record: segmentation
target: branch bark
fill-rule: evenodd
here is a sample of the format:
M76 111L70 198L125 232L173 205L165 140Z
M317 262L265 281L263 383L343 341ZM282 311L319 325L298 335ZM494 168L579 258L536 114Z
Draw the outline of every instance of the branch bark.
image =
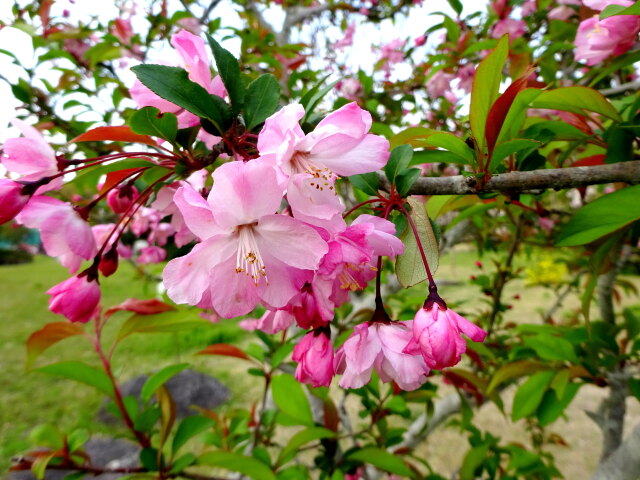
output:
M640 424L638 424L631 433L617 449L611 453L605 461L601 462L591 480L637 480L640 476L640 455L637 454L640 452Z
M634 81L632 82L624 83L615 87L600 90L600 94L601 93L606 96L611 96L628 91L637 91L640 87L640 81Z
M604 165L513 172L493 175L486 183L482 184L474 177L457 176L445 177L423 177L418 179L409 191L409 195L463 195L483 193L502 192L511 194L552 189L556 190L619 182L634 184L640 184L640 160ZM390 185L386 178L380 173L380 186L385 190L389 190Z

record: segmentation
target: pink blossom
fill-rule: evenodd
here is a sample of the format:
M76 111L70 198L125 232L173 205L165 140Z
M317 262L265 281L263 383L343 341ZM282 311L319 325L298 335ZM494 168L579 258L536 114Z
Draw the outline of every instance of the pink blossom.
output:
M536 12L537 8L537 0L525 0L521 7L521 13L522 17L527 17L534 14Z
M426 35L422 35L414 39L414 44L416 47L423 46L426 42L427 41L427 37Z
M90 226L71 205L56 199L44 196L34 196L16 218L18 222L30 228L39 229L45 251L49 256L58 258L60 263L73 273L79 269L83 259L89 259L96 255L97 250L93 234Z
M305 283L300 292L297 296L293 298L287 308L291 313L297 324L304 329L316 328L325 326L333 319L335 305L332 297L333 285L333 279L319 275L315 275L312 282Z
M134 34L132 29L131 20L122 18L117 18L114 23L110 29L111 33L124 45L129 45Z
M295 374L295 377L299 382L312 385L314 387L329 386L334 374L334 355L333 346L328 333L327 329L318 329L306 334L295 347L291 358L298 363Z
M339 88L340 94L345 98L349 100L357 100L362 94L362 85L360 81L356 78L347 78L340 83Z
M355 26L356 28L355 22L350 22L345 32L344 37L340 40L332 44L332 48L336 49L340 49L349 46L353 45L353 38L355 31Z
M0 161L7 170L21 175L20 180L25 181L36 181L48 176L58 174L58 169L56 156L54 151L38 130L17 119L13 119L12 124L21 131L24 137L7 139L3 147L4 155L0 157ZM61 185L61 179L38 189L37 193L42 193L46 190L57 188Z
M119 214L126 212L133 203L138 198L138 191L134 185L127 185L120 188L115 188L109 191L106 199L107 203L114 213Z
M22 185L9 179L0 179L0 224L3 224L11 220L20 213L29 200L31 196L22 194L23 185Z
M380 57L378 61L382 61L381 69L385 72L385 77L390 77L392 66L404 61L405 54L403 50L406 41L397 38L388 43L381 46L380 49Z
M411 321L386 323L378 322L361 324L355 327L354 332L337 351L334 363L336 373L343 375L339 383L344 388L360 388L369 382L374 368L383 382L395 381L402 390L415 390L425 382L429 369L422 357L418 355L405 353L404 349L411 338Z
M576 61L584 60L589 65L596 65L609 57L623 54L635 44L637 35L640 30L640 16L625 15L609 17L600 21L597 15L580 22L575 41L576 48L575 53Z
M49 309L54 313L63 315L72 322L77 322L86 323L92 318L100 301L101 295L100 289L95 278L89 279L90 275L85 274L81 274L70 278L48 290L48 294L52 296L49 300Z
M186 17L179 19L176 23L189 32L197 36L201 35L202 26L200 22L197 18L191 17Z
M137 261L138 264L154 264L162 262L166 257L166 252L163 248L156 246L149 246L141 248Z
M327 251L327 244L314 229L289 216L275 214L283 198L283 190L277 180L277 173L271 166L257 162L231 162L218 167L213 174L214 183L207 201L197 195L188 194L192 207L185 209L178 203L187 226L203 240L187 255L170 261L164 271L164 281L170 297L178 303L198 304L205 298L221 316L228 318L248 313L261 301L273 308L284 307L310 277ZM213 224L205 213L208 208L212 212ZM184 189L192 188L185 184Z
M455 76L447 73L442 70L440 70L431 76L426 85L428 93L431 98L435 98L443 96L451 89L451 84Z
M526 25L524 21L510 18L505 18L498 21L493 28L491 35L494 38L499 38L508 33L510 41L523 36L526 30Z
M600 11L604 10L607 6L612 5L618 5L628 7L632 5L634 1L628 0L582 0L582 3L586 6L594 10ZM579 2L576 4L579 5Z
M461 336L461 332L475 342L482 342L485 338L487 333L452 310L441 306L435 301L432 306L420 309L416 314L413 324L413 336L403 351L412 354L421 354L429 368L440 369L456 365L460 360L462 355L466 350L466 342Z
M279 309L275 310L266 310L264 314L258 319L246 319L240 322L240 326L245 329L252 331L256 329L268 334L274 334L287 329L294 323L294 317L287 309Z
M473 79L475 75L475 66L471 62L460 67L455 75L458 80L458 88L463 90L467 93L470 93L472 89Z
M561 5L551 10L548 14L548 18L554 20L558 20L565 21L569 19L569 18L577 13L575 10L568 6L564 5Z

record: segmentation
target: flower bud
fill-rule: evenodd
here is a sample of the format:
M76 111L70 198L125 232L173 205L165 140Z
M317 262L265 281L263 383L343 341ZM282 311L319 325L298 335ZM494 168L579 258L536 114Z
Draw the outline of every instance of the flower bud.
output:
M135 186L131 185L132 186L124 186L111 190L107 195L107 203L114 213L119 214L126 212L138 196L138 191Z
M0 224L3 224L13 219L23 208L29 200L30 196L21 194L21 191L23 187L22 185L9 179L0 179Z
M295 374L296 379L302 383L310 384L314 387L325 386L329 386L333 377L334 371L333 367L334 357L333 347L325 329L317 329L305 335L294 349L292 357L294 361L298 362Z
M53 287L47 292L51 297L49 300L49 309L54 313L63 315L72 322L77 322L86 323L92 318L97 308L100 301L101 295L100 289L96 278L89 278L91 275L85 272L70 278L59 284Z

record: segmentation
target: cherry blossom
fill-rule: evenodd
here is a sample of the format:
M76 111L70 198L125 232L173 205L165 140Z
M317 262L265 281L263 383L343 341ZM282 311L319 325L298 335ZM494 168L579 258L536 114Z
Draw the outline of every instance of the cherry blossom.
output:
M329 386L334 374L334 354L333 347L327 329L319 329L308 333L300 340L293 350L292 359L298 363L295 374L295 377L299 382L309 384L314 387Z
M22 194L23 185L22 185L9 179L0 179L0 224L6 223L14 218L20 213L29 200L31 196Z
M77 322L86 323L92 318L100 301L101 295L100 289L95 278L89 278L92 274L83 274L74 276L55 286L48 290L47 294L51 295L49 302L49 309L54 313L63 315L72 322Z

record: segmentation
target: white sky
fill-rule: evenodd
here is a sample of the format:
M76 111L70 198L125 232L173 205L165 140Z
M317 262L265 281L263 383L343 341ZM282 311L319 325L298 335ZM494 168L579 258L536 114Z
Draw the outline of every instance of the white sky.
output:
M387 43L396 38L407 39L411 42L428 28L441 21L441 16L431 14L437 11L441 11L453 16L453 12L445 0L437 2L426 0L422 6L413 9L410 17L398 17L394 25L389 19L376 26L358 21L353 47L346 49L343 57L356 72L360 68L370 71L379 54L372 50L372 46ZM63 9L67 9L71 12L70 23L75 23L79 19L87 22L92 15L96 15L104 23L119 16L114 0L103 0L99 1L100 11L96 13L96 2L92 0L76 0L73 5L70 0L59 0L54 3L51 13L53 17L61 14ZM35 60L31 39L27 34L17 29L8 27L0 30L0 49L8 50L15 54L23 65L30 67L34 66ZM15 129L6 127L20 105L19 101L15 99L8 84L0 80L0 142L19 134ZM242 23L236 11L227 2L222 2L212 13L211 18L222 17L224 26L242 27ZM23 70L12 64L12 58L0 53L0 73L12 82L16 82ZM177 63L177 57L167 42L160 51L150 54L149 61L161 61L165 63ZM278 29L284 18L282 10L278 7L274 7L265 12L266 19ZM486 7L488 0L464 0L463 16ZM0 0L0 19L7 21L12 18L11 11L12 0ZM41 66L36 74L55 83L60 74ZM394 74L404 78L410 74L409 65L399 66ZM337 40L343 36L342 31L336 27L331 27L328 32L329 37ZM121 75L126 84L132 84L134 78L132 73L127 70L122 70ZM224 45L233 52L239 50L239 43L231 41ZM134 30L144 28L145 19L139 19L137 25L134 17ZM303 40L312 34L311 27L302 31ZM439 33L430 37L430 42L438 42ZM139 0L138 5L145 6L144 0ZM49 69L54 64L48 62Z

